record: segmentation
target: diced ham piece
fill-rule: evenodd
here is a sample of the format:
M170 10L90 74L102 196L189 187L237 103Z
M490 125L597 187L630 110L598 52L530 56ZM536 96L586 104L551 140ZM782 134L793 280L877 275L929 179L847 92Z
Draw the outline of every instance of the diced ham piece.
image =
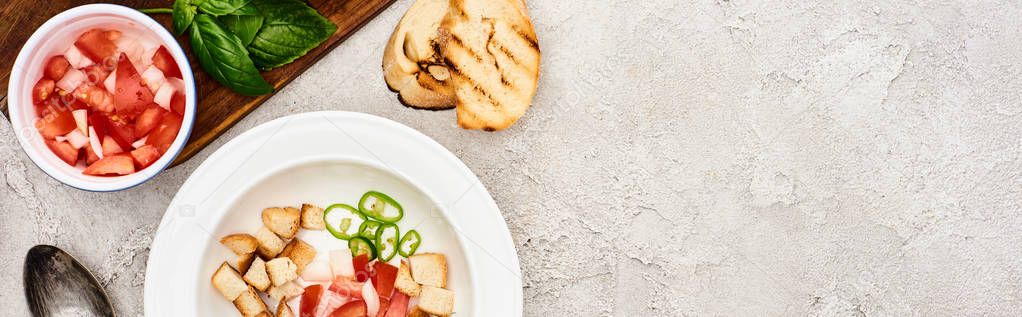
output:
M409 301L409 297L405 294L395 290L391 296L389 306L384 317L405 317L407 313L408 305Z
M362 298L362 290L364 286L364 283L356 282L349 277L339 276L335 277L329 288L329 290L343 296L355 298Z

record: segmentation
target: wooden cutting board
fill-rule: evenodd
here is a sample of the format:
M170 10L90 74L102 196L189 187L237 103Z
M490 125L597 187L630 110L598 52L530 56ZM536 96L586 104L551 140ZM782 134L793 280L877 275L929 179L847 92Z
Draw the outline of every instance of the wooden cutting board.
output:
M135 8L147 8L170 7L173 1L169 0L103 1L72 0L7 0L0 3L0 32L4 36L0 48L0 110L7 119L7 86L13 64L22 46L36 29L53 16L67 9L88 3L103 2L119 4ZM250 97L239 95L220 85L205 73L197 63L186 40L187 36L179 37L191 63L199 93L198 109L194 127L188 143L172 165L177 165L191 157L269 98L272 94L255 97ZM278 91L380 12L395 0L307 0L308 4L337 25L337 31L323 44L289 65L262 74ZM169 29L171 21L169 13L152 16Z

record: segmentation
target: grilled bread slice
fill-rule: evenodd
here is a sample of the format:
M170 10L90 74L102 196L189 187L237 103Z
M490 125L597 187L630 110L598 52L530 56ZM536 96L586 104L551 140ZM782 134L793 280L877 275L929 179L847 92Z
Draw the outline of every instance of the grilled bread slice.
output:
M440 26L441 52L450 71L455 91L458 123L464 128L494 131L506 129L517 121L530 106L537 86L540 63L540 51L537 38L523 0L450 0L448 12Z
M417 0L408 10L399 22L385 48L383 62L384 77L390 90L399 93L399 101L408 107L432 110L442 110L454 108L455 103L454 90L450 80L450 74L439 52L440 43L438 29L441 22L447 13L449 0Z

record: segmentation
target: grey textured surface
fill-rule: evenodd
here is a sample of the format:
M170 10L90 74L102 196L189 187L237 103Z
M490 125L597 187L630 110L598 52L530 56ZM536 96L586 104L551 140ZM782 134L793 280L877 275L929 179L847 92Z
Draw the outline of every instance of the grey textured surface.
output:
M402 122L436 139L466 162L490 190L507 219L521 257L527 316L823 315L1022 315L1022 83L1022 4L1017 1L716 1L529 1L543 51L542 74L534 106L516 126L499 134L458 130L452 112L423 112L403 108L385 87L379 67L383 44L410 1L398 2L198 156L137 189L111 194L86 193L61 185L38 170L21 151L7 122L0 123L0 152L3 184L0 188L0 255L0 304L13 315L25 315L20 275L24 252L39 242L65 247L98 273L123 316L141 315L144 269L151 235L177 188L202 160L229 139L258 124L289 114L324 109L368 112Z

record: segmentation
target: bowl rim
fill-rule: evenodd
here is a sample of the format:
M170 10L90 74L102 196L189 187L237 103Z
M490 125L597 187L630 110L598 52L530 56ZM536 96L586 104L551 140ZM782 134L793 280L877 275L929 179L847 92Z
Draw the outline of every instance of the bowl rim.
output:
M20 89L26 81L33 77L23 72L12 72L8 85L8 116L22 149L32 162L46 174L66 185L81 190L96 192L111 192L129 189L144 183L158 175L168 167L183 150L191 134L194 124L197 99L197 90L190 62L182 47L166 28L149 16L129 7L113 4L87 4L66 10L52 17L40 26L22 46L13 65L23 65L31 60L36 48L44 44L48 35L66 26L68 21L85 16L94 15L103 15L116 16L138 23L142 29L148 29L169 51L181 69L185 88L185 110L180 131L168 150L152 165L129 175L117 176L102 176L106 181L91 181L87 178L100 176L89 176L84 179L77 175L72 175L54 166L52 162L43 157L48 152L54 155L47 147L45 151L32 143L27 134L38 133L31 123L22 121L24 106L19 104L27 92Z

